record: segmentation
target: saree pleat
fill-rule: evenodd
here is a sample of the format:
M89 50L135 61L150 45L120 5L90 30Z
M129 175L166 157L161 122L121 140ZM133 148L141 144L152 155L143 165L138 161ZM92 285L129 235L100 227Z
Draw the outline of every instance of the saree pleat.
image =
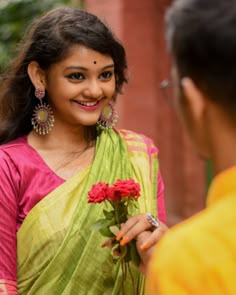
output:
M121 294L121 271L119 263L112 265L112 273L115 280L113 288L107 289L102 282L111 274L106 272L103 268L104 263L108 263L110 249L99 246L104 242L104 237L99 233L91 230L91 225L98 219L103 217L104 203L98 204L88 204L87 195L93 184L102 181L111 184L118 179L128 179L132 177L141 184L141 196L139 200L139 209L136 213L151 211L156 216L156 181L157 169L156 153L151 154L152 160L147 152L147 145L141 136L125 131L119 132L112 130L104 132L97 138L95 156L92 165L80 172L48 195L33 208L25 219L17 235L18 281L18 294L48 294L53 295L60 294L98 295L107 294L116 295ZM134 277L137 294L144 294L144 279L134 265L132 271ZM132 287L131 280L127 280L125 286L126 294L132 294Z

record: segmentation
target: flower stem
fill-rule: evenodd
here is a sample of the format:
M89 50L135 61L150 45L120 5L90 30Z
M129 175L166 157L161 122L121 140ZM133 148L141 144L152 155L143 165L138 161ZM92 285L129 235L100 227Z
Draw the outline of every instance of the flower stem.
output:
M127 265L128 263L127 269L128 267L128 271L130 275L133 288L134 294L135 295L137 295L136 291L134 278L132 274L132 272L130 268L130 264L128 262Z
M121 261L122 275L122 280L121 284L122 290L122 295L125 295L125 287L124 289L126 278L126 265L123 259Z
M115 219L116 225L117 223L120 227L120 222L119 215L117 211L119 211L115 208L117 207L114 208L115 212Z

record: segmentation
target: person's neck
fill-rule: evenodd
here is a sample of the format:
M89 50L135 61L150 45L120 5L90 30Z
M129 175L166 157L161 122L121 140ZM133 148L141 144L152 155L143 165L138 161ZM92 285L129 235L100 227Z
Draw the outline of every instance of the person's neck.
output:
M226 120L222 119L215 122L213 134L211 137L211 159L213 167L214 173L216 175L223 171L236 165L236 155L235 150L236 152L236 128Z
M29 134L28 139L30 143L34 146L39 149L49 150L56 150L58 149L62 151L68 152L72 152L75 150L82 150L88 147L93 144L85 135L85 130L83 126L76 128L59 128L55 125L48 134L43 136L33 131Z

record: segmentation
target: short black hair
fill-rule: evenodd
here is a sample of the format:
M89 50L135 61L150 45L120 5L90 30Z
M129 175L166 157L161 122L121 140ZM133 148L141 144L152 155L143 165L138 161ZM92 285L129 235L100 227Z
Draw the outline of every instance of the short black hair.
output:
M168 47L173 55L174 61L180 78L185 77L190 77L203 92L211 99L225 108L226 111L235 117L236 105L236 4L235 0L176 0L166 13L166 35Z

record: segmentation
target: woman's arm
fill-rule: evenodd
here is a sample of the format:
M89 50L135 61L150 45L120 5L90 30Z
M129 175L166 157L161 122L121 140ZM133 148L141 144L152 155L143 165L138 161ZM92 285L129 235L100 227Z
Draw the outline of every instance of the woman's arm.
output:
M17 274L16 241L16 223L18 211L16 192L16 183L18 175L17 171L14 165L8 156L4 152L0 150L0 217L1 215L0 222L0 294L14 295L17 294Z

